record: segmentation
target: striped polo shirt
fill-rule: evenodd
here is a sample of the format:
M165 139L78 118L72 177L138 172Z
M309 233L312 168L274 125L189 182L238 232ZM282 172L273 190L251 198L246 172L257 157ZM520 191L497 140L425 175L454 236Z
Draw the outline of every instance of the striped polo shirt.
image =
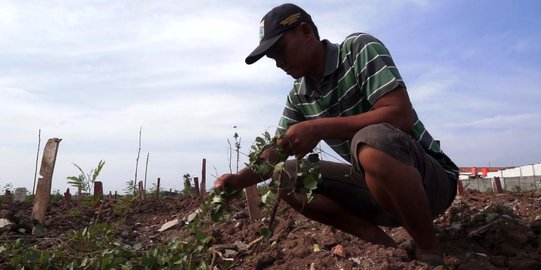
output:
M331 43L327 40L323 40L326 50L324 76L318 89L313 81L308 77L303 77L296 80L287 98L285 107L279 122L277 132L285 132L289 127L298 122L319 118L347 116L360 114L372 110L374 104L379 98L400 86L405 88L405 84L386 47L377 39L369 34L361 33L355 33L348 36L340 45ZM422 145L428 153L436 159L452 174L458 175L458 168L443 152L418 118L414 110L414 125L410 135ZM333 150L347 161L351 161L350 140L339 140L329 139L325 141Z

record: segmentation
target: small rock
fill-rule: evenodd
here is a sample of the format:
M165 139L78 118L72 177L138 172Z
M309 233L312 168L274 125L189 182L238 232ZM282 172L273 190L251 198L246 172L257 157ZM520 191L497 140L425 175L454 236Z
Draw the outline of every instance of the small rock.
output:
M345 258L346 256L343 246L339 244L339 245L334 246L331 250L332 254L336 255L340 257Z
M0 218L0 228L13 224L14 223L9 220L5 218Z
M245 243L241 241L238 240L233 243L237 248L239 251L243 251L248 249L248 245Z
M240 219L244 219L249 218L249 215L247 213L243 212L238 212L234 214L233 218L237 220Z
M198 209L196 210L192 213L187 216L185 223L188 224L192 222L197 216L200 212L200 210Z
M167 222L161 226L161 228L157 231L160 232L161 232L169 229L179 224L181 222L177 219L173 219L175 220L170 220L172 221Z
M39 236L41 236L45 234L45 229L42 225L38 223L39 224L34 225L32 229L32 235Z
M224 257L229 258L236 256L238 253L237 251L230 249L225 249L223 255Z

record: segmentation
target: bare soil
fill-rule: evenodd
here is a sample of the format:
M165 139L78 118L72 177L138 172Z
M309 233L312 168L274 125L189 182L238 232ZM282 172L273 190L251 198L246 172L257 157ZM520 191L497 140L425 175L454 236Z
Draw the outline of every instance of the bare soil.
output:
M448 210L435 221L438 236L444 251L446 266L432 267L412 259L405 248L410 238L403 228L384 229L399 243L400 248L387 248L362 241L350 235L310 220L295 212L284 203L280 204L276 217L273 235L267 239L261 239L261 231L269 226L268 218L258 221L250 221L243 198L233 200L230 204L231 218L224 222L211 224L206 230L212 238L212 249L215 255L213 266L220 270L226 262L233 263L233 269L427 269L514 269L541 270L541 191L515 193L509 192L498 194L469 190L462 196L458 196ZM121 217L113 206L116 202L105 199L100 211L100 216L96 217L96 207L79 207L76 202L66 206L61 200L51 202L45 222L46 235L36 236L29 233L24 234L14 229L0 229L0 241L9 241L19 238L30 239L35 242L50 241L68 231L82 229L96 218L113 225L127 242L140 243L147 247L185 234L186 226L178 225L161 232L157 231L168 221L185 218L195 211L199 205L197 201L189 197L167 196L159 200L136 201L124 209ZM14 221L19 228L32 229L30 218L32 204L26 203L1 204L0 217ZM0 269L9 269L5 258L0 258ZM77 216L71 209L78 208Z

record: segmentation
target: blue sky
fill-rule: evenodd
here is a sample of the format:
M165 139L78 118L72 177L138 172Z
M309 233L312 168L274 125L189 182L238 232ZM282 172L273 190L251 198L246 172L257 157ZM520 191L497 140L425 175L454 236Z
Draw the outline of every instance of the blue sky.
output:
M207 180L213 182L214 176L228 171L228 140L237 131L242 138L242 152L246 154L255 137L267 130L273 132L292 81L266 58L250 66L244 65L244 58L257 44L259 20L268 10L283 2L267 1L142 1L0 1L0 114L3 120L0 129L0 188L7 183L32 189L39 128L42 133L41 152L47 138L61 137L52 190L65 190L68 186L66 177L78 174L73 162L89 172L101 160L107 161L100 176L106 190L122 192L128 180L134 179L139 130L142 125L142 146L137 179L142 180L146 155L150 153L147 181L151 183L160 176L164 188L182 189L182 174L201 175L201 159L207 158ZM541 162L541 91L541 20L538 15L541 5L538 1L447 1L405 0L332 1L295 1L311 14L323 37L337 44L352 32L368 32L382 40L389 49L408 87L409 95L420 117L434 137L440 140L444 151L460 166L509 166Z

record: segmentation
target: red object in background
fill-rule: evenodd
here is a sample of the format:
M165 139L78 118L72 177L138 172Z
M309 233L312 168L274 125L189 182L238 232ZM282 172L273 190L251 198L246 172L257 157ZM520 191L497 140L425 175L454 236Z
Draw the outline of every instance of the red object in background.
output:
M472 167L471 170L471 175L475 177L476 175L477 177L477 168L476 167Z
M484 167L486 168L482 168L482 173L483 177L486 177L488 173L488 168Z

